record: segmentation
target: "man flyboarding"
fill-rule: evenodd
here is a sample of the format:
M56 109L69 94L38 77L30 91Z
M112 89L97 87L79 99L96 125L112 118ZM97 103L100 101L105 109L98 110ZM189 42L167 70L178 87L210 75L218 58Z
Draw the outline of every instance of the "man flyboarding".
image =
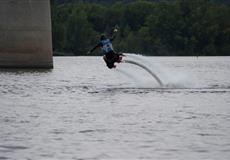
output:
M113 33L115 33L119 30L116 28L112 31L111 37L107 38L103 33L100 38L100 42L93 48L89 51L88 50L88 55L96 49L100 47L104 55L103 58L106 63L107 67L110 69L114 68L116 67L114 63L122 63L120 62L136 65L144 69L153 76L160 85L163 86L163 85L162 81L158 78L156 74L153 73L150 69L139 63L131 60L126 60L122 61L123 56L125 56L124 54L116 53L113 49L112 42L115 38L117 36Z
M103 57L104 60L108 68L111 69L116 67L114 63L119 63L123 60L122 59L123 54L116 53L113 48L112 42L116 37L115 32L116 34L118 30L119 29L115 28L112 33L111 37L106 37L106 35L104 34L101 35L99 43L87 53L91 54L89 53L91 53L96 49L100 47L104 56Z

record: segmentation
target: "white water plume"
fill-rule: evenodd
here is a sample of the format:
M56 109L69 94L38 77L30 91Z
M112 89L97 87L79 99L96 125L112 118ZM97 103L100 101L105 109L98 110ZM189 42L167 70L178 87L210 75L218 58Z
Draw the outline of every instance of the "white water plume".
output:
M144 82L134 74L132 72L128 72L128 71L122 68L116 68L116 70L114 71L121 73L119 74L125 75L123 76L129 79L134 83L135 87L140 87Z
M183 71L173 71L166 67L161 64L155 60L154 62L150 61L148 58L148 57L137 54L135 54L125 53L125 55L124 60L131 61L135 62L148 69L147 72L151 73L150 72L150 70L153 74L153 77L155 77L156 81L159 83L160 87L169 88L186 88L191 87L192 83L192 77ZM135 71L133 71L128 74L126 74L126 76L134 80L136 84L137 85L143 87L153 87L153 79L150 83L150 81L145 81L140 82L140 80L136 77L140 77L139 73ZM162 83L164 85L161 85L161 81ZM138 81L141 83L137 83ZM156 86L154 85L154 87L158 87ZM159 79L159 80L157 79L158 77Z

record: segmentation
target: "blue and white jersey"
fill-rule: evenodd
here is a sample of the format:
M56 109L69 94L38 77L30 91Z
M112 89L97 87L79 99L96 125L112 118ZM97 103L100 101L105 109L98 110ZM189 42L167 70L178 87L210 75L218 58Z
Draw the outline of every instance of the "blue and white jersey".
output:
M107 52L113 51L113 47L110 39L106 39L104 40L103 40L99 43L101 43L101 48L104 54L109 53Z

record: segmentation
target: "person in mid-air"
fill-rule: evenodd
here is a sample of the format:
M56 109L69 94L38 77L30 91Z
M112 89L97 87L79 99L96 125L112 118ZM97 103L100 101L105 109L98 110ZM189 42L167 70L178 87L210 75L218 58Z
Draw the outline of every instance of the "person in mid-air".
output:
M119 30L116 28L115 28L112 33L111 37L108 37L104 34L102 34L100 38L100 42L93 48L88 52L88 54L92 53L94 50L100 47L102 51L104 56L103 57L104 60L108 68L111 69L116 67L114 63L120 63L122 59L122 54L116 53L113 48L112 42L115 38L116 37L115 33Z

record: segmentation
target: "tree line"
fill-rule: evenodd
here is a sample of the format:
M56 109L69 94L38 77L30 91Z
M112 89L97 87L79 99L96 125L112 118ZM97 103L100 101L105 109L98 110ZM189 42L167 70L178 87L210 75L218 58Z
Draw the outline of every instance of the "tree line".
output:
M53 47L55 52L70 53L77 55L86 55L87 51L93 47L98 41L101 33L109 33L114 26L119 26L119 31L114 42L114 47L116 51L137 53L148 55L171 56L209 56L230 55L230 6L213 2L208 0L177 0L153 2L143 1L135 1L128 3L117 2L112 4L86 3L72 3L62 4L52 3L52 20L53 42ZM100 55L99 50L92 55Z

